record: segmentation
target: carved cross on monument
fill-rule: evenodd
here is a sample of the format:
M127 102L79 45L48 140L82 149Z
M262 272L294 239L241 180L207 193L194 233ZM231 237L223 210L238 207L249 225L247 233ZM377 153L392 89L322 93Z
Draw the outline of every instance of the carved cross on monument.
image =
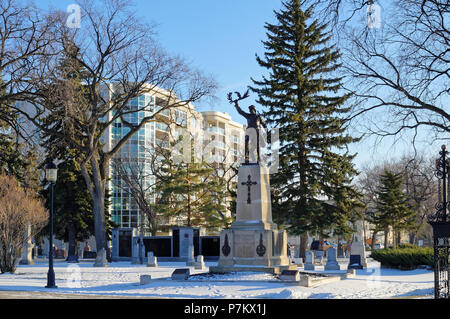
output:
M258 183L256 182L252 182L251 179L251 175L248 175L248 180L247 182L243 182L240 184L245 185L248 187L248 195L247 204L250 204L251 202L250 193L251 195L251 187L252 185L256 185Z

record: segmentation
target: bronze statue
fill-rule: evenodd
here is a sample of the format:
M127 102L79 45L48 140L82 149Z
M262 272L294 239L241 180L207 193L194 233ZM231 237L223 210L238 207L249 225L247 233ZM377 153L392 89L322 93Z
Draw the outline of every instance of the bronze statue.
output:
M249 106L249 113L242 110L239 106L238 102L248 97L249 95L249 91L248 89L242 97L239 92L235 92L238 98L234 100L232 98L232 92L228 93L228 99L230 103L234 105L239 114L245 117L247 121L247 130L250 128L256 130L256 135L257 163L261 162L260 161L260 147L259 143L260 129L261 124L267 131L267 126L263 119L261 115L256 112L256 108L253 104ZM245 163L249 165L249 145L250 137L248 132L245 137Z

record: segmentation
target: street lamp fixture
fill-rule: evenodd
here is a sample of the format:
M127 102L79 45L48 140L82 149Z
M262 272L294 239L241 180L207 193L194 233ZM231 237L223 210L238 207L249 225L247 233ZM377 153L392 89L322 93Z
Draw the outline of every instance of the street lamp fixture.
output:
M49 162L46 164L45 169L45 177L47 181L53 184L56 183L57 177L57 170L58 170L56 165L53 161L53 159L49 159Z
M57 179L57 165L54 163L51 157L45 167L45 175L46 179L50 184L50 211L49 228L50 232L49 241L49 268L47 276L47 284L46 288L58 288L55 284L55 275L53 267L53 207L54 189L54 185Z

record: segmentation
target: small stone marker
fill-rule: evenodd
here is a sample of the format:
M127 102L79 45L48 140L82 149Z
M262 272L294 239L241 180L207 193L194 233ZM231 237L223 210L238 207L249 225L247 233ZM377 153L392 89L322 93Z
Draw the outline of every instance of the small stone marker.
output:
M314 256L312 252L310 251L306 251L306 262L304 268L306 270L315 270L314 261Z
M153 252L148 252L147 268L148 267L158 267L157 261L157 257L153 255Z
M289 281L300 281L300 275L298 271L296 270L283 270L280 276L280 280Z
M189 268L178 268L180 269L175 269L172 274L171 279L174 280L187 280L190 275L190 271Z
M295 263L295 259L294 261L295 255L295 247L294 245L290 245L289 248L289 257L291 261L291 263Z
M346 278L354 278L356 275L356 269L348 269L346 273Z
M145 285L150 283L151 281L151 275L141 275L140 278L140 285Z
M311 287L312 285L312 280L310 276L308 275L302 275L300 278L300 285L304 287Z
M314 250L314 260L315 264L322 265L323 265L324 255L324 251L316 250Z
M337 252L335 248L334 247L330 247L327 251L327 256L328 254L327 261L327 262L325 266L325 270L340 270L340 266L337 261Z
M348 267L348 269L363 269L363 267L361 263L361 256L359 255L350 255L350 261Z
M200 270L201 270L205 269L204 257L202 255L198 255L197 257L197 261L195 263L194 268Z

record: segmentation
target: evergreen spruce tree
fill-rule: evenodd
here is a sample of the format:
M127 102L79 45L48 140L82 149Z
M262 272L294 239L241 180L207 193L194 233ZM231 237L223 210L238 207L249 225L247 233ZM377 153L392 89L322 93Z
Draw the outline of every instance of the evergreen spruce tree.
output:
M54 190L54 228L56 238L69 243L68 257L77 255L77 243L85 241L94 233L93 226L92 201L83 179L81 175L77 156L75 151L68 149L63 161L58 166L58 178ZM48 188L41 193L47 200L45 204L49 207L48 197L49 199ZM47 233L48 229L46 227L43 233Z
M33 143L26 144L24 140L20 141L15 127L18 123L18 119L17 116L8 105L8 101L4 102L0 106L0 173L5 173L16 178L20 183L22 187L38 191L39 187L39 175L38 170L37 155L34 148L29 146ZM0 96L4 95L4 91L0 91ZM0 78L0 84L4 82Z
M385 243L386 241L389 227L392 227L394 234L394 247L396 247L398 243L397 235L402 230L408 230L415 226L415 216L417 212L410 207L408 203L408 197L402 190L403 178L401 174L396 174L390 170L385 170L384 174L380 176L380 187L376 194L377 198L376 203L376 211L372 218L372 222L380 228L385 230Z
M293 234L302 235L301 254L306 250L306 232L326 237L332 229L335 235L344 235L353 230L348 225L355 220L357 208L361 205L359 193L350 185L357 173L352 164L353 155L347 153L347 144L358 140L346 134L344 116L350 110L345 104L349 96L340 92L342 78L335 76L340 66L339 61L340 53L330 42L331 37L327 31L327 25L313 19L313 7L302 10L301 0L285 0L282 5L282 9L275 13L277 24L266 23L267 40L263 42L265 52L263 57L256 56L258 64L270 72L260 80L253 79L252 91L259 95L257 102L265 107L264 116L268 125L278 128L280 144L279 153L280 162L278 173L271 175L272 188L277 191L273 195L273 210L274 218L277 222L284 221L289 232Z

